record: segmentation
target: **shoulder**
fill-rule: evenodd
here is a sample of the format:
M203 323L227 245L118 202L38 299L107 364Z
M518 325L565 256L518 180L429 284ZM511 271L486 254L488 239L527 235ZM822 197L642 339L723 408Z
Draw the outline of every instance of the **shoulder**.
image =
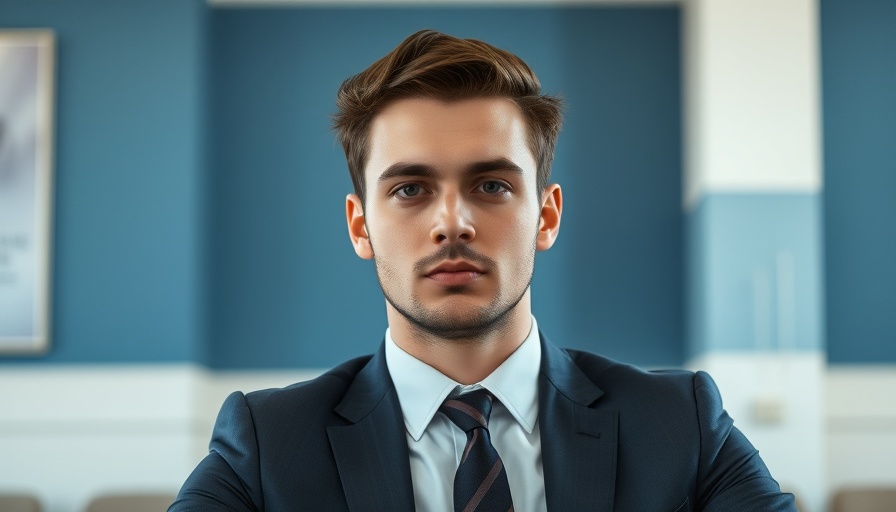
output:
M668 393L682 393L689 394L693 400L695 389L706 387L717 392L715 385L709 375L702 371L694 372L678 369L664 369L646 370L630 364L623 363L595 354L583 351L570 349L563 349L578 369L596 385L607 393L618 392L637 392L650 391L660 388Z
M713 379L703 371L694 372L680 369L663 369L647 370L595 354L577 350L564 349L576 367L595 385L605 393L601 399L604 404L611 404L621 409L629 409L634 405L643 410L662 411L681 417L689 416L695 419L718 417L724 413L721 395Z
M626 480L627 490L635 489L634 495L641 497L647 490L639 486L642 481L650 482L654 493L658 488L676 489L681 495L690 494L696 505L705 510L794 510L792 496L782 494L756 450L743 434L733 425L733 421L724 409L718 388L708 373L679 370L645 370L591 353L574 350L563 350L576 368L604 393L590 407L612 411L616 416L620 433L617 455L619 468L637 468L642 480ZM617 505L626 498L617 484Z
M365 355L347 361L331 369L311 380L299 382L283 388L274 388L251 392L246 395L248 399L260 402L287 397L299 396L303 394L337 393L341 390L344 391L351 383L360 370L370 361L373 355Z
M320 418L321 414L332 414L333 410L342 400L357 375L369 362L372 356L366 355L345 362L313 379L293 384L288 387L259 390L245 394L245 402L255 421L292 421L298 418Z
M646 370L594 354L575 350L565 350L575 365L592 382L604 392L598 403L602 406L616 410L636 424L664 425L664 433L678 429L678 440L693 439L696 443L695 433L700 437L698 446L718 446L725 442L732 431L733 422L724 409L721 395L713 379L704 371L693 372L679 369L659 370Z

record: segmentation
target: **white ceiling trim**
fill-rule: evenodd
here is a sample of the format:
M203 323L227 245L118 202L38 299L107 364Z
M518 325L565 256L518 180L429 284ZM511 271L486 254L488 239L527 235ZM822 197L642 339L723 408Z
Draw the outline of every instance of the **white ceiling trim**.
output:
M432 7L457 6L509 7L530 6L536 7L543 6L648 6L679 5L687 0L206 0L209 5L219 7L304 7L308 6L319 7L380 7L401 6Z

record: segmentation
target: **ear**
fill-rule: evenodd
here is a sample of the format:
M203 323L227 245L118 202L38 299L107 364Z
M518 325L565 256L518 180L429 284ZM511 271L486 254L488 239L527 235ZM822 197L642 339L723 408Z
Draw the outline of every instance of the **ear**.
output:
M558 236L562 211L562 192L559 184L552 184L547 186L542 195L542 202L539 226L536 242L536 249L542 251L551 248Z
M346 199L346 213L348 230L351 241L357 255L363 259L373 259L373 253L366 227L362 201L356 194L349 194Z

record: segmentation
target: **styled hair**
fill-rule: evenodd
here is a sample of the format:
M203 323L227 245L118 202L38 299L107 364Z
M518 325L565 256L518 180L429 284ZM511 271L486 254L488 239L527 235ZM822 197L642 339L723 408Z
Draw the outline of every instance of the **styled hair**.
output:
M478 40L457 38L431 30L423 30L411 35L385 56L360 73L345 80L338 91L333 127L344 149L355 192L364 201L365 195L364 170L369 154L371 120L391 102L409 98L433 98L448 101L480 97L505 97L514 101L524 115L528 129L528 143L537 164L536 184L539 194L547 187L557 138L562 122L562 99L541 93L540 83L533 71L516 55Z

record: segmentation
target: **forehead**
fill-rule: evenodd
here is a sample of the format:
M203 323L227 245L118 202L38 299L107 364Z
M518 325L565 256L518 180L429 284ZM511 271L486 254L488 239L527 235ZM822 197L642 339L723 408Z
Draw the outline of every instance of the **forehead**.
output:
M427 98L411 98L399 100L389 105L375 117L371 125L369 155L366 172L369 183L387 168L397 163L420 164L438 169L449 170L465 167L475 162L508 159L534 178L535 162L528 144L528 128L523 115L517 104L507 98L477 98L449 101Z

